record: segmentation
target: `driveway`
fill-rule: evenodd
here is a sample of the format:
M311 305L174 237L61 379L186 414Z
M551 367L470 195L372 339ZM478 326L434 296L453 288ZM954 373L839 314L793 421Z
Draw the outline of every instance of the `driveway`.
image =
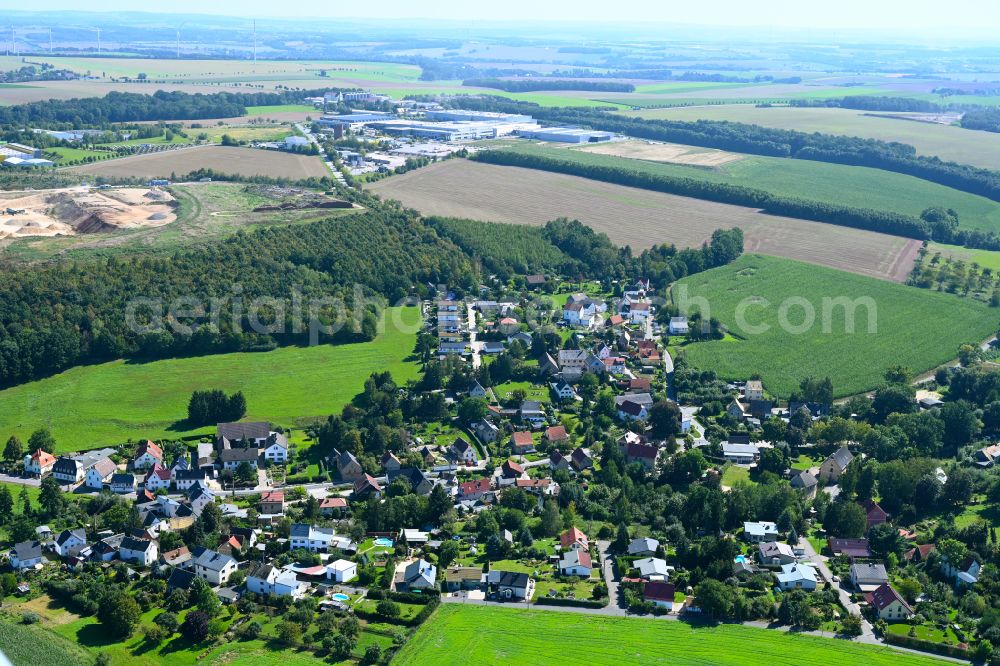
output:
M609 602L605 608L599 610L606 611L602 614L624 616L628 613L623 606L620 597L620 583L615 579L614 564L614 558L608 556L608 550L612 542L605 540L599 540L597 543L597 548L600 555L602 572L603 577L608 590Z
M832 573L827 564L827 558L817 553L810 542L803 538L800 543L810 563L814 565L821 575L837 592L841 603L848 612L861 615L861 608L851 600L849 591L844 588L844 582L834 582ZM874 635L871 624L862 616L862 635L855 640L875 643L879 642Z

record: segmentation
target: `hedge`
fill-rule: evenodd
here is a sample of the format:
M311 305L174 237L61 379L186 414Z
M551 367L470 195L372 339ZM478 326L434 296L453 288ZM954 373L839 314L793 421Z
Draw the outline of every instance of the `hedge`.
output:
M969 659L969 650L953 645L948 645L890 632L886 632L884 636L887 643L922 651L963 659Z
M575 599L543 596L535 600L535 605L544 605L588 608L597 609L606 607L610 599L606 597L602 600L595 600Z

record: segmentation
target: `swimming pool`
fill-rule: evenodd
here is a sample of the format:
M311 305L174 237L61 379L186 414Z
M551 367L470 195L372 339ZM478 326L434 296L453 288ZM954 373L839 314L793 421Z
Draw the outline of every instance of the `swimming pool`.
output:
M349 601L350 597L348 595L341 593L335 593L332 595L332 599L337 601L344 602Z
M746 561L746 557L742 554L735 556L735 562L740 563L745 563Z
M393 547L393 542L390 538L380 537L374 540L374 545L381 547L389 548Z

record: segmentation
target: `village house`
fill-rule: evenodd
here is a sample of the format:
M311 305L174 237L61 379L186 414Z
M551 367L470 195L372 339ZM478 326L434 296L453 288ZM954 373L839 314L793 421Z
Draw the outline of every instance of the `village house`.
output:
M818 480L808 471L803 470L796 473L791 477L790 482L791 487L802 492L805 497L810 499L815 497L818 489Z
M210 549L198 546L192 553L193 568L196 576L215 586L225 585L238 567L237 561L230 556L222 554Z
M80 527L72 530L64 530L56 537L54 545L55 552L62 557L67 557L72 549L86 543L86 531Z
M862 562L853 562L850 568L850 577L853 587L857 590L864 592L872 591L884 584L888 583L888 575L884 565L880 563Z
M394 589L401 592L430 589L435 589L436 583L437 567L421 558L411 562L397 572L393 582Z
M126 494L135 492L137 481L135 474L125 472L113 474L110 479L110 488L113 493L120 494Z
M667 581L674 567L670 567L664 559L653 557L646 557L634 561L633 566L638 572L640 578L649 581Z
M528 431L517 431L512 433L510 442L512 451L515 455L524 455L535 450L532 433Z
M470 385L468 392L469 397L483 399L488 396L488 392L477 380L473 380Z
M132 463L133 469L140 470L144 470L155 465L162 465L164 461L163 451L160 446L150 440L146 440L138 446Z
M300 583L293 571L281 570L271 565L258 562L251 562L246 570L246 589L257 594L278 597L283 596L298 599L305 595L308 588L307 583Z
M569 472L571 469L570 460L557 449L553 449L549 456L549 466L552 471L556 471L561 470Z
M169 490L172 481L170 470L163 467L158 463L155 463L148 468L149 470L144 480L143 484L146 489L155 494L160 490Z
M578 550L589 551L589 541L586 535L576 527L573 527L562 533L560 537L560 544L564 552L571 549Z
M342 452L334 448L330 457L336 469L337 475L342 482L353 482L364 477L365 473L360 463L352 452L345 450Z
M914 614L914 610L892 586L886 582L873 591L865 593L865 599L880 619L889 622L898 622L910 619Z
M302 549L315 553L328 551L335 538L335 533L332 527L319 527L304 523L295 523L291 525L289 536L291 550Z
M995 444L983 448L975 452L974 457L974 461L977 466L988 468L994 466L1000 458L1000 444Z
M449 448L449 453L452 458L461 464L470 465L475 465L478 461L478 456L473 446L463 438L459 437L453 442Z
M854 457L846 447L841 447L824 461L820 467L819 480L825 484L836 483L853 460Z
M229 448L241 447L244 443L251 448L261 448L265 446L268 439L272 432L270 422L231 422L217 424L216 447L220 451Z
M863 559L871 557L871 553L868 540L863 538L828 538L828 547L831 553L834 557L843 556L853 559L858 558Z
M593 466L593 460L588 451L582 447L577 447L572 453L570 457L571 464L576 471L580 472Z
M772 522L762 521L764 522L744 522L744 528L743 537L747 542L756 544L771 541L776 541L779 535L776 524Z
M164 566L175 567L187 567L192 560L193 556L187 546L181 546L179 548L161 553L159 560Z
M507 600L530 601L533 596L535 588L535 581L526 573L505 571L492 569L485 575L488 593L498 599Z
M977 584L982 567L980 562L969 554L957 567L949 563L947 557L942 556L940 566L941 571L944 576L954 579L954 583L956 587L970 586Z
M675 595L676 593L674 584L663 582L648 582L643 585L643 599L652 604L669 612L673 611Z
M639 393L641 394L628 394L615 397L618 418L623 421L644 421L648 418L649 410L652 406L652 397L648 394Z
M175 486L178 491L186 492L196 484L207 485L208 481L212 478L212 471L207 468L201 467L199 468L186 470L180 469L174 473L174 482Z
M16 571L22 571L33 568L44 562L42 542L36 540L34 541L26 541L15 544L13 548L8 552L8 556L11 567Z
M523 466L512 460L507 460L501 465L500 472L501 478L507 480L514 480L522 478L525 474Z
M764 391L762 383L760 380L748 380L745 385L744 392L744 397L745 401L764 400Z
M722 444L722 449L723 455L726 460L735 464L744 465L751 465L759 459L760 451L759 446L752 444L746 444L732 443L727 441Z
M546 415L541 403L537 401L524 400L518 410L518 416L522 423L527 423L533 428L538 428L545 424L546 420Z
M258 448L250 448L230 448L222 450L219 454L217 459L221 464L223 469L233 471L237 469L241 464L246 463L252 468L256 470L258 466L259 454Z
M283 490L272 490L261 493L260 508L260 514L276 515L284 513L284 508L285 498Z
M322 516L327 517L339 517L343 515L347 508L347 500L343 497L330 497L320 500L319 508Z
M362 478L355 481L352 493L352 500L364 501L370 498L380 499L382 492L382 487L372 475L365 474Z
M196 485L187 493L187 500L194 514L199 515L207 504L214 502L214 495L210 489L200 485Z
M626 434L619 438L618 443L628 463L638 462L648 469L653 471L658 455L659 451L657 447L647 443L644 437L628 431Z
M56 460L53 455L41 449L39 449L33 453L24 457L24 471L27 476L43 477L51 473Z
M151 540L131 537L125 537L120 544L119 552L119 556L122 561L131 562L145 566L150 566L156 561L158 552L156 542Z
M808 591L812 591L816 589L817 585L817 575L816 570L811 564L799 563L782 564L780 571L775 573L775 577L779 588L783 591L787 591L795 589L802 589Z
M870 529L875 526L888 522L888 514L871 498L860 503L866 515L867 529Z
M742 420L746 414L746 408L737 398L733 398L727 406L726 411L727 416L736 420Z
M444 591L452 593L465 590L478 590L482 588L482 580L484 576L481 567L461 567L453 566L445 572L445 576L442 586Z
M52 467L52 476L63 484L73 484L82 481L86 472L86 468L81 461L70 457L61 456L55 462Z
M491 480L488 478L480 478L459 483L458 494L459 499L463 500L474 501L482 499L491 489Z
M500 431L498 427L488 420L482 419L470 425L471 430L480 441L488 444L496 441L499 437Z
M261 448L261 452L265 461L274 464L285 464L288 460L288 454L289 448L286 435L279 433L269 433L268 437Z
M690 331L687 317L679 316L671 317L668 324L668 333L671 335L688 335Z
M563 553L559 563L559 570L562 575L571 576L577 576L589 578L593 569L593 564L589 552L582 550L572 549Z
M415 494L423 496L427 495L433 490L434 484L433 480L429 477L420 469L416 467L403 467L393 470L389 470L386 475L388 483L391 484L400 478L404 479L408 482L411 489Z
M582 400L574 387L566 381L558 381L550 383L550 388L558 401L563 402Z
M550 445L557 446L569 443L569 436L564 425L558 425L547 428L543 434L543 441Z
M87 472L85 478L85 487L92 488L98 490L103 489L105 485L109 483L117 468L116 464L110 458L104 457L97 461Z
M633 539L628 545L627 552L629 556L640 557L650 557L656 554L659 547L659 542L655 539L647 537Z
M758 543L758 560L762 566L779 566L795 562L796 558L792 548L789 544L783 542L771 541Z

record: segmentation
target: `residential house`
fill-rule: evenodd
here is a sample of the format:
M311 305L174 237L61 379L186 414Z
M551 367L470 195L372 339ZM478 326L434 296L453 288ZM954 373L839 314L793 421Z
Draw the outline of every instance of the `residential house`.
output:
M669 612L673 611L675 595L676 593L674 584L663 582L648 582L643 585L643 599Z
M582 531L575 527L573 527L561 534L560 539L560 544L564 552L571 549L578 550L589 551L589 541L587 536Z
M815 590L817 586L817 573L815 568L811 564L797 563L783 564L780 571L775 573L775 577L779 588L783 591L798 589L809 591Z
M394 453L387 451L382 457L380 462L383 468L387 471L393 471L401 468L402 464L398 457Z
M857 590L864 592L872 591L884 584L888 583L888 576L884 565L880 563L864 562L853 562L850 568L850 576L853 587Z
M629 319L632 324L644 324L651 314L651 304L646 301L633 301L628 304L628 312L627 312Z
M33 568L44 562L43 549L42 544L39 540L19 542L9 551L8 556L11 567L16 571L22 571Z
M248 448L260 448L264 446L272 432L270 422L230 422L232 423L217 423L216 448L220 450L236 447L245 442Z
M846 447L841 447L824 461L820 467L819 480L826 484L832 483L836 483L853 460L854 457Z
M559 491L559 485L549 478L519 478L514 481L514 486L538 497L538 506L540 510L543 506L543 502L545 497L557 495Z
M41 449L33 453L24 457L24 471L27 476L43 477L51 473L56 460L53 455Z
M522 478L525 474L523 466L512 460L506 460L501 466L501 478L509 480Z
M533 427L539 427L545 424L546 420L546 415L541 403L537 401L524 400L520 406L518 415L522 423L528 423Z
M178 472L191 469L192 467L187 455L178 455L170 467L171 478L175 479Z
M204 507L215 500L214 495L210 489L200 485L195 485L187 494L187 499L193 513L197 515L200 515Z
M560 574L570 576L577 576L589 578L594 567L592 561L591 557L588 551L572 549L563 553L559 563L559 568Z
M261 493L260 508L260 513L270 515L284 514L285 498L283 490L272 490Z
M365 473L360 463L354 455L349 451L345 450L342 452L336 449L334 449L331 455L338 476L342 482L354 482L364 477Z
M580 472L593 466L593 460L587 450L582 447L579 447L573 451L570 457L571 464L576 471Z
M519 328L519 324L517 319L512 317L503 317L498 323L497 329L500 334L507 336L512 335L517 332Z
M570 460L557 449L553 449L549 457L549 465L552 471L562 470L567 472L571 471Z
M888 514L871 498L860 503L866 514L867 528L868 530L877 525L886 523L888 519Z
M779 535L776 524L772 522L763 521L759 522L744 522L744 531L743 535L744 539L750 543L761 543L771 541L776 541Z
M650 394L627 394L615 397L618 418L623 421L644 421L648 418L649 410L652 406L652 399Z
M304 523L293 523L290 528L289 543L291 550L302 549L315 553L328 551L332 542L334 542L335 533L332 527L319 527Z
M501 600L507 600L530 601L533 596L535 588L535 581L526 573L505 571L493 569L485 576L488 591L491 596Z
M659 451L657 447L653 445L645 443L644 437L635 436L639 439L629 439L628 436L635 433L627 433L625 437L619 438L619 445L621 446L624 439L625 443L623 452L628 463L638 462L650 470L654 469Z
M641 557L645 556L650 557L656 554L659 547L659 542L655 539L647 537L633 539L628 545L627 552L629 556Z
M738 444L727 441L722 443L722 449L723 455L726 460L735 464L746 465L752 464L759 459L760 451L759 446L752 444Z
M803 470L794 474L791 478L790 485L797 490L801 491L806 498L815 498L818 488L818 480L809 471Z
M273 464L283 464L287 462L289 458L289 447L286 435L279 433L270 433L261 450L264 460Z
M982 568L981 563L970 555L965 557L958 567L954 566L949 563L947 557L941 557L941 570L944 575L954 579L956 587L971 586L977 583Z
M926 561L930 553L936 550L936 544L920 544L905 552L903 557L905 561L914 563L914 564Z
M364 477L354 482L352 493L352 500L363 501L372 498L380 498L382 493L382 487L375 478L365 473Z
M469 425L472 431L479 440L485 443L491 443L495 441L499 438L500 431L498 427L488 420L484 419Z
M747 401L760 400L764 400L764 391L762 383L760 380L748 380L745 385L744 394L744 399Z
M160 446L149 440L144 440L137 449L132 463L133 469L139 470L143 470L147 469L155 464L162 465L164 461L164 455Z
M340 583L345 583L350 581L357 577L357 567L356 563L343 559L339 559L326 565L326 575L327 579Z
M319 508L322 516L327 517L338 517L343 515L347 508L347 500L343 497L330 497L320 500Z
M985 468L992 467L1000 460L1000 444L995 444L983 448L975 452L974 457L975 464Z
M194 574L214 586L225 585L238 567L237 561L231 557L200 546L193 551Z
M202 467L187 470L179 469L174 473L174 483L177 490L184 492L188 491L196 484L207 485L212 476L212 472L210 468Z
M758 560L762 566L779 566L795 562L796 558L792 548L789 544L783 542L771 541L758 543Z
M667 565L667 562L663 558L647 557L633 561L633 565L638 572L641 579L649 581L667 581L673 568Z
M475 447L463 438L459 437L449 447L449 455L460 464L473 465L478 462L478 456L476 452Z
M135 475L131 473L117 473L112 475L110 482L111 491L118 494L125 494L135 492L137 480Z
M99 460L88 470L85 476L85 486L92 489L100 490L104 488L105 484L109 483L112 476L117 469L116 464L109 458L106 457Z
M523 455L531 452L535 450L532 434L530 431L517 431L512 433L510 442L512 451L515 455Z
M402 592L429 589L435 589L436 583L437 567L421 558L413 561L406 565L396 576L394 580L394 589Z
M445 577L443 583L443 589L447 592L456 592L466 590L478 590L482 588L483 573L481 567L460 567L454 566L445 572Z
M193 557L187 546L181 546L179 548L161 553L160 557L160 561L163 565L173 567L189 567Z
M842 556L853 559L858 558L863 559L872 557L868 540L863 538L828 538L828 547L833 557Z
M177 589L190 590L194 579L198 577L196 573L190 569L178 568L172 568L167 581L167 588L169 592Z
M569 436L564 425L558 425L556 426L552 426L546 429L543 435L543 440L550 445L558 446L569 442Z
M463 482L459 485L458 494L459 499L463 500L474 501L482 499L491 489L491 480L488 478L481 478Z
M774 404L772 400L753 400L748 402L748 411L750 416L758 421L762 422L771 417Z
M428 495L433 489L434 483L421 469L414 467L403 467L395 470L388 470L387 475L388 483L392 483L397 479L402 478L407 480L412 491L418 495Z
M246 589L257 594L278 597L286 596L295 599L303 597L308 588L307 584L298 582L296 575L293 571L279 569L271 565L253 561L246 569Z
M559 365L554 358L547 351L539 360L539 372L544 376L551 376L559 373L560 369Z
M727 406L726 411L727 416L733 419L742 420L746 413L746 409L742 402L737 398L733 398Z
M101 539L94 545L92 553L92 558L101 562L108 562L113 560L118 556L121 545L125 538L123 533L105 537Z
M86 472L86 468L80 460L64 456L60 456L55 462L52 467L52 476L63 484L72 484L77 483L83 480Z
M874 610L880 619L889 622L897 622L909 620L915 614L914 610L892 586L886 582L874 590L865 594L865 599Z
M71 530L64 530L56 537L54 545L55 552L60 556L65 557L69 555L69 551L75 547L80 546L86 543L86 531L82 528L78 528Z
M671 335L687 335L690 331L689 325L687 317L678 316L676 317L671 317L668 324L668 333Z
M257 470L260 454L259 449L252 447L247 448L228 448L220 451L217 459L221 464L223 469L233 471L237 469L241 464L246 463L253 469Z
M170 488L172 481L171 471L158 463L154 463L150 468L143 482L145 488L151 492L156 493L160 490L167 490Z
M145 566L150 566L156 561L158 553L157 545L155 541L127 536L122 540L119 550L119 556L122 561L133 562Z

